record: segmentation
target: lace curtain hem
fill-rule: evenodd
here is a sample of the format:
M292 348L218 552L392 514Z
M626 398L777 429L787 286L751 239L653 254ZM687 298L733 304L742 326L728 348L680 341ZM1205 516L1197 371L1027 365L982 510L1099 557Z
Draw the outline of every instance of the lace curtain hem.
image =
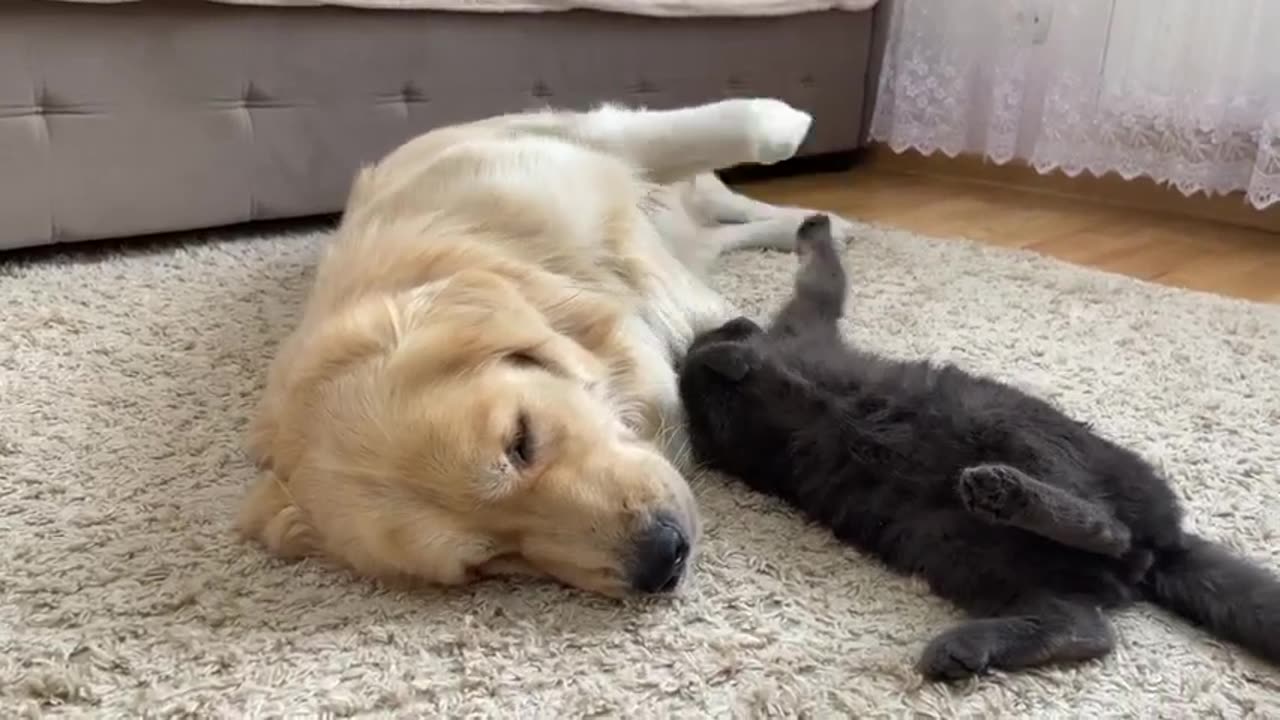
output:
M1133 90L1153 81L1141 73L1147 65L1124 41L1114 54L1130 53L1111 71L1104 60L1117 41L1108 34L1112 5L1104 0L1077 0L1054 3L1053 34L1041 48L1026 34L1028 2L965 2L964 6L916 0L894 2L870 136L898 153L914 150L926 155L979 154L1000 165L1020 159L1043 174L1058 172L1074 177L1086 172L1098 177L1113 173L1130 180L1143 176L1188 195L1244 193L1250 205L1261 210L1280 202L1280 84L1270 83L1268 64L1244 63L1212 68L1221 78L1215 86L1180 80L1178 68L1166 68L1176 85L1161 92ZM1203 65L1188 59L1188 71L1204 71Z

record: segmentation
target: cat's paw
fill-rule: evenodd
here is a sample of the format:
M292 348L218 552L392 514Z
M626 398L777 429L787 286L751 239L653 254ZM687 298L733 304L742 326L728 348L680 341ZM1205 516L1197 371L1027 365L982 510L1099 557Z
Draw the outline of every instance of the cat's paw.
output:
M856 233L856 226L850 221L834 213L802 207L786 207L785 212L797 221L796 246L798 251L805 242L804 237L828 237L827 241L839 249L849 244Z
M991 663L991 646L986 634L971 632L964 625L944 632L933 639L926 647L917 664L918 671L927 679L933 681L956 681L983 674L989 671Z
M1025 508L1028 502L1026 489L1018 479L1015 469L998 465L979 465L962 470L958 484L958 491L962 503L968 511L982 517L997 521L1008 521Z
M813 120L810 114L797 109L780 100L768 98L741 100L740 108L751 145L751 159L761 164L773 164L792 158L808 134Z
M813 213L804 217L796 231L795 251L802 263L814 257L823 258L834 254L834 239L832 233L832 217L824 213Z

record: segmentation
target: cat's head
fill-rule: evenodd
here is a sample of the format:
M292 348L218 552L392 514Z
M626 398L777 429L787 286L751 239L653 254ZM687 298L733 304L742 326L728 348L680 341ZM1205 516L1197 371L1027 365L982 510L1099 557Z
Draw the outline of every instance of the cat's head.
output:
M751 465L754 458L782 453L790 442L792 432L812 414L814 390L809 383L785 366L780 355L771 347L763 330L748 318L737 318L696 338L680 366L679 387L693 451L700 461L724 471L739 473L744 471L735 464Z

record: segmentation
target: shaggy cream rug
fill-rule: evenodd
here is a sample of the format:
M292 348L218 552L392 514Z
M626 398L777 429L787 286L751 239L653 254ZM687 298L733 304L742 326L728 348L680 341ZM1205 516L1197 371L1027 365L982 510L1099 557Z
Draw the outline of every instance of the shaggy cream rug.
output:
M282 564L232 540L228 524L251 471L239 443L270 353L297 315L322 233L74 251L0 262L0 716L128 717L492 716L523 717L1280 717L1280 669L1267 666L1146 605L1118 616L1119 648L1107 661L947 687L922 685L910 668L926 639L959 616L917 583L893 576L776 504L710 478L698 484L709 536L692 584L675 600L619 604L544 584L495 582L458 591L403 592L380 589L318 563ZM1280 570L1280 308L1173 290L1080 269L1031 255L867 227L848 254L855 280L851 332L864 342L894 353L947 358L1038 390L1163 464L1187 501L1192 525ZM751 315L769 313L788 291L794 259L764 253L728 257L716 280Z

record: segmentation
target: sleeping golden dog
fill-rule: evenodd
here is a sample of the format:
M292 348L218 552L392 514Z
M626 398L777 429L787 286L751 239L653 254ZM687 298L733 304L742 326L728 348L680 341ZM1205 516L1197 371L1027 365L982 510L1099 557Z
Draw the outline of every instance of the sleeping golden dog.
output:
M279 348L251 431L250 451L263 470L240 511L239 530L281 557L324 556L368 577L459 584L491 574L532 573L606 595L667 592L679 586L699 542L699 515L686 479L680 411L672 366L697 331L731 318L732 308L703 281L704 271L720 252L743 247L790 249L807 210L769 206L730 192L712 171L746 162L773 163L792 156L809 130L810 116L774 99L736 99L660 112L607 106L588 112L529 112L442 128L413 139L356 178L341 224L321 263L301 323Z

